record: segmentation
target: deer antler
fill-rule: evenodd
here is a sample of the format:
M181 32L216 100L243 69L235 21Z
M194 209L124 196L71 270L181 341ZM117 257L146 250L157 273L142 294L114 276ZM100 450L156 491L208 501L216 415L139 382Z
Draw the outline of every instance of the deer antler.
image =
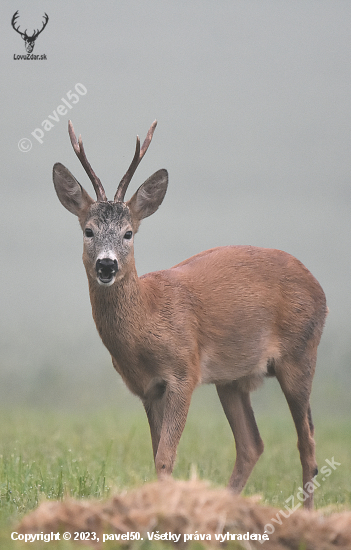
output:
M107 198L104 189L100 180L96 175L86 157L81 136L79 136L79 140L77 141L73 126L71 121L69 119L69 132L70 138L73 148L83 167L91 181L95 190L97 197L97 201L107 201Z
M127 171L120 182L116 193L114 199L115 202L123 202L126 191L131 180L135 172L138 165L142 159L146 152L151 142L153 135L155 129L157 124L156 119L152 124L149 130L140 150L140 141L139 136L137 136L136 147L135 153L132 161Z
M17 23L17 19L19 16L19 10L17 10L13 16L11 22L11 24L15 31L19 33L22 37L26 36L26 32L24 33L22 33L19 29L19 24L17 28L16 29L15 23Z
M16 27L15 25L19 16L19 10L17 10L13 16L11 22L11 24L15 31L19 33L23 38L30 38L35 40L44 29L48 23L49 19L48 15L44 12L44 20L43 25L41 30L37 29L37 31L33 30L33 34L29 37L27 34L27 28L24 32L24 33L19 30L20 26Z
M49 19L48 15L45 12L44 15L45 22L43 22L43 25L41 30L39 32L38 28L37 31L33 33L32 38L35 38L35 40L42 31L43 31L47 24Z

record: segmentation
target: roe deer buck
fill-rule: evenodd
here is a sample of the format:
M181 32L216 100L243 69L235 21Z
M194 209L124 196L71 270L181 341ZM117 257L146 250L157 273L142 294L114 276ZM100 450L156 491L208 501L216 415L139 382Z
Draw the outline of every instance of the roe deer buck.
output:
M228 486L239 494L264 448L250 403L250 394L266 376L276 376L287 400L296 428L304 483L308 496L304 503L307 508L313 507L313 478L318 472L315 457L314 431L309 401L317 351L327 312L324 292L315 278L297 259L282 251L248 246L229 246L212 249L198 254L167 270L150 273L139 278L136 271L132 241L142 219L154 213L163 201L168 183L168 172L161 168L141 185L129 201L124 202L126 189L153 136L156 120L149 131L141 149L138 137L133 161L120 183L113 201L108 201L103 187L86 158L81 137L77 141L71 121L69 127L71 143L95 189L97 200L93 200L68 170L60 162L53 166L53 180L58 197L64 207L77 216L83 231L84 243L83 261L87 272L93 317L102 340L112 356L113 365L131 391L142 399L150 427L155 466L159 478L171 474L179 441L184 428L192 394L196 386L202 383L214 383L235 439L236 461Z

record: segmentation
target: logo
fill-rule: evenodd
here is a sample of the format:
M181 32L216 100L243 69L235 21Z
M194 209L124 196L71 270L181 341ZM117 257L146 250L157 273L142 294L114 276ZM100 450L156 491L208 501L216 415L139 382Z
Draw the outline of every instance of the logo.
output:
M42 29L33 30L33 34L30 36L27 35L27 29L23 32L20 31L20 25L16 26L17 20L19 17L19 10L17 10L13 16L11 22L13 29L18 33L19 33L22 38L25 42L25 48L28 54L32 53L35 45L35 41L45 28L49 20L48 16L45 12L44 16L44 21L42 21Z

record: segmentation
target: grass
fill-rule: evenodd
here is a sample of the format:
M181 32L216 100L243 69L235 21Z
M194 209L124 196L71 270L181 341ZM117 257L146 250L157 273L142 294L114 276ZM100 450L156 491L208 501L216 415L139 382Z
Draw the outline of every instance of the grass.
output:
M104 499L117 490L135 487L155 479L149 431L145 415L136 402L132 412L109 406L106 410L73 412L21 408L0 411L0 548L4 550L16 548L18 544L10 540L10 533L19 519L45 499L57 500L67 497ZM232 436L223 413L218 414L218 408L194 407L191 411L179 448L174 474L175 478L188 479L195 469L199 478L209 479L214 485L225 485L230 477L235 456ZM256 466L244 491L245 495L261 494L263 503L281 507L289 496L296 493L301 483L301 468L296 447L296 437L291 418L287 412L277 417L258 415L258 423L266 449ZM340 463L323 482L319 473L320 486L315 493L316 508L329 506L336 510L351 509L351 459L349 451L351 428L350 423L342 420L317 421L316 426L317 456L319 467L326 465L326 458ZM49 543L53 550L74 548L71 543ZM146 541L141 548L148 549ZM158 550L166 548L159 543Z

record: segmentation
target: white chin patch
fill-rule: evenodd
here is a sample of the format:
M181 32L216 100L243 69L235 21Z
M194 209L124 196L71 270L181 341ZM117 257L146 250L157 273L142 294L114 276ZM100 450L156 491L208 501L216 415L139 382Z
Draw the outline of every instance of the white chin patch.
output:
M115 277L113 277L110 281L106 282L103 281L98 278L97 279L99 285L107 287L111 286L114 282L115 281Z

